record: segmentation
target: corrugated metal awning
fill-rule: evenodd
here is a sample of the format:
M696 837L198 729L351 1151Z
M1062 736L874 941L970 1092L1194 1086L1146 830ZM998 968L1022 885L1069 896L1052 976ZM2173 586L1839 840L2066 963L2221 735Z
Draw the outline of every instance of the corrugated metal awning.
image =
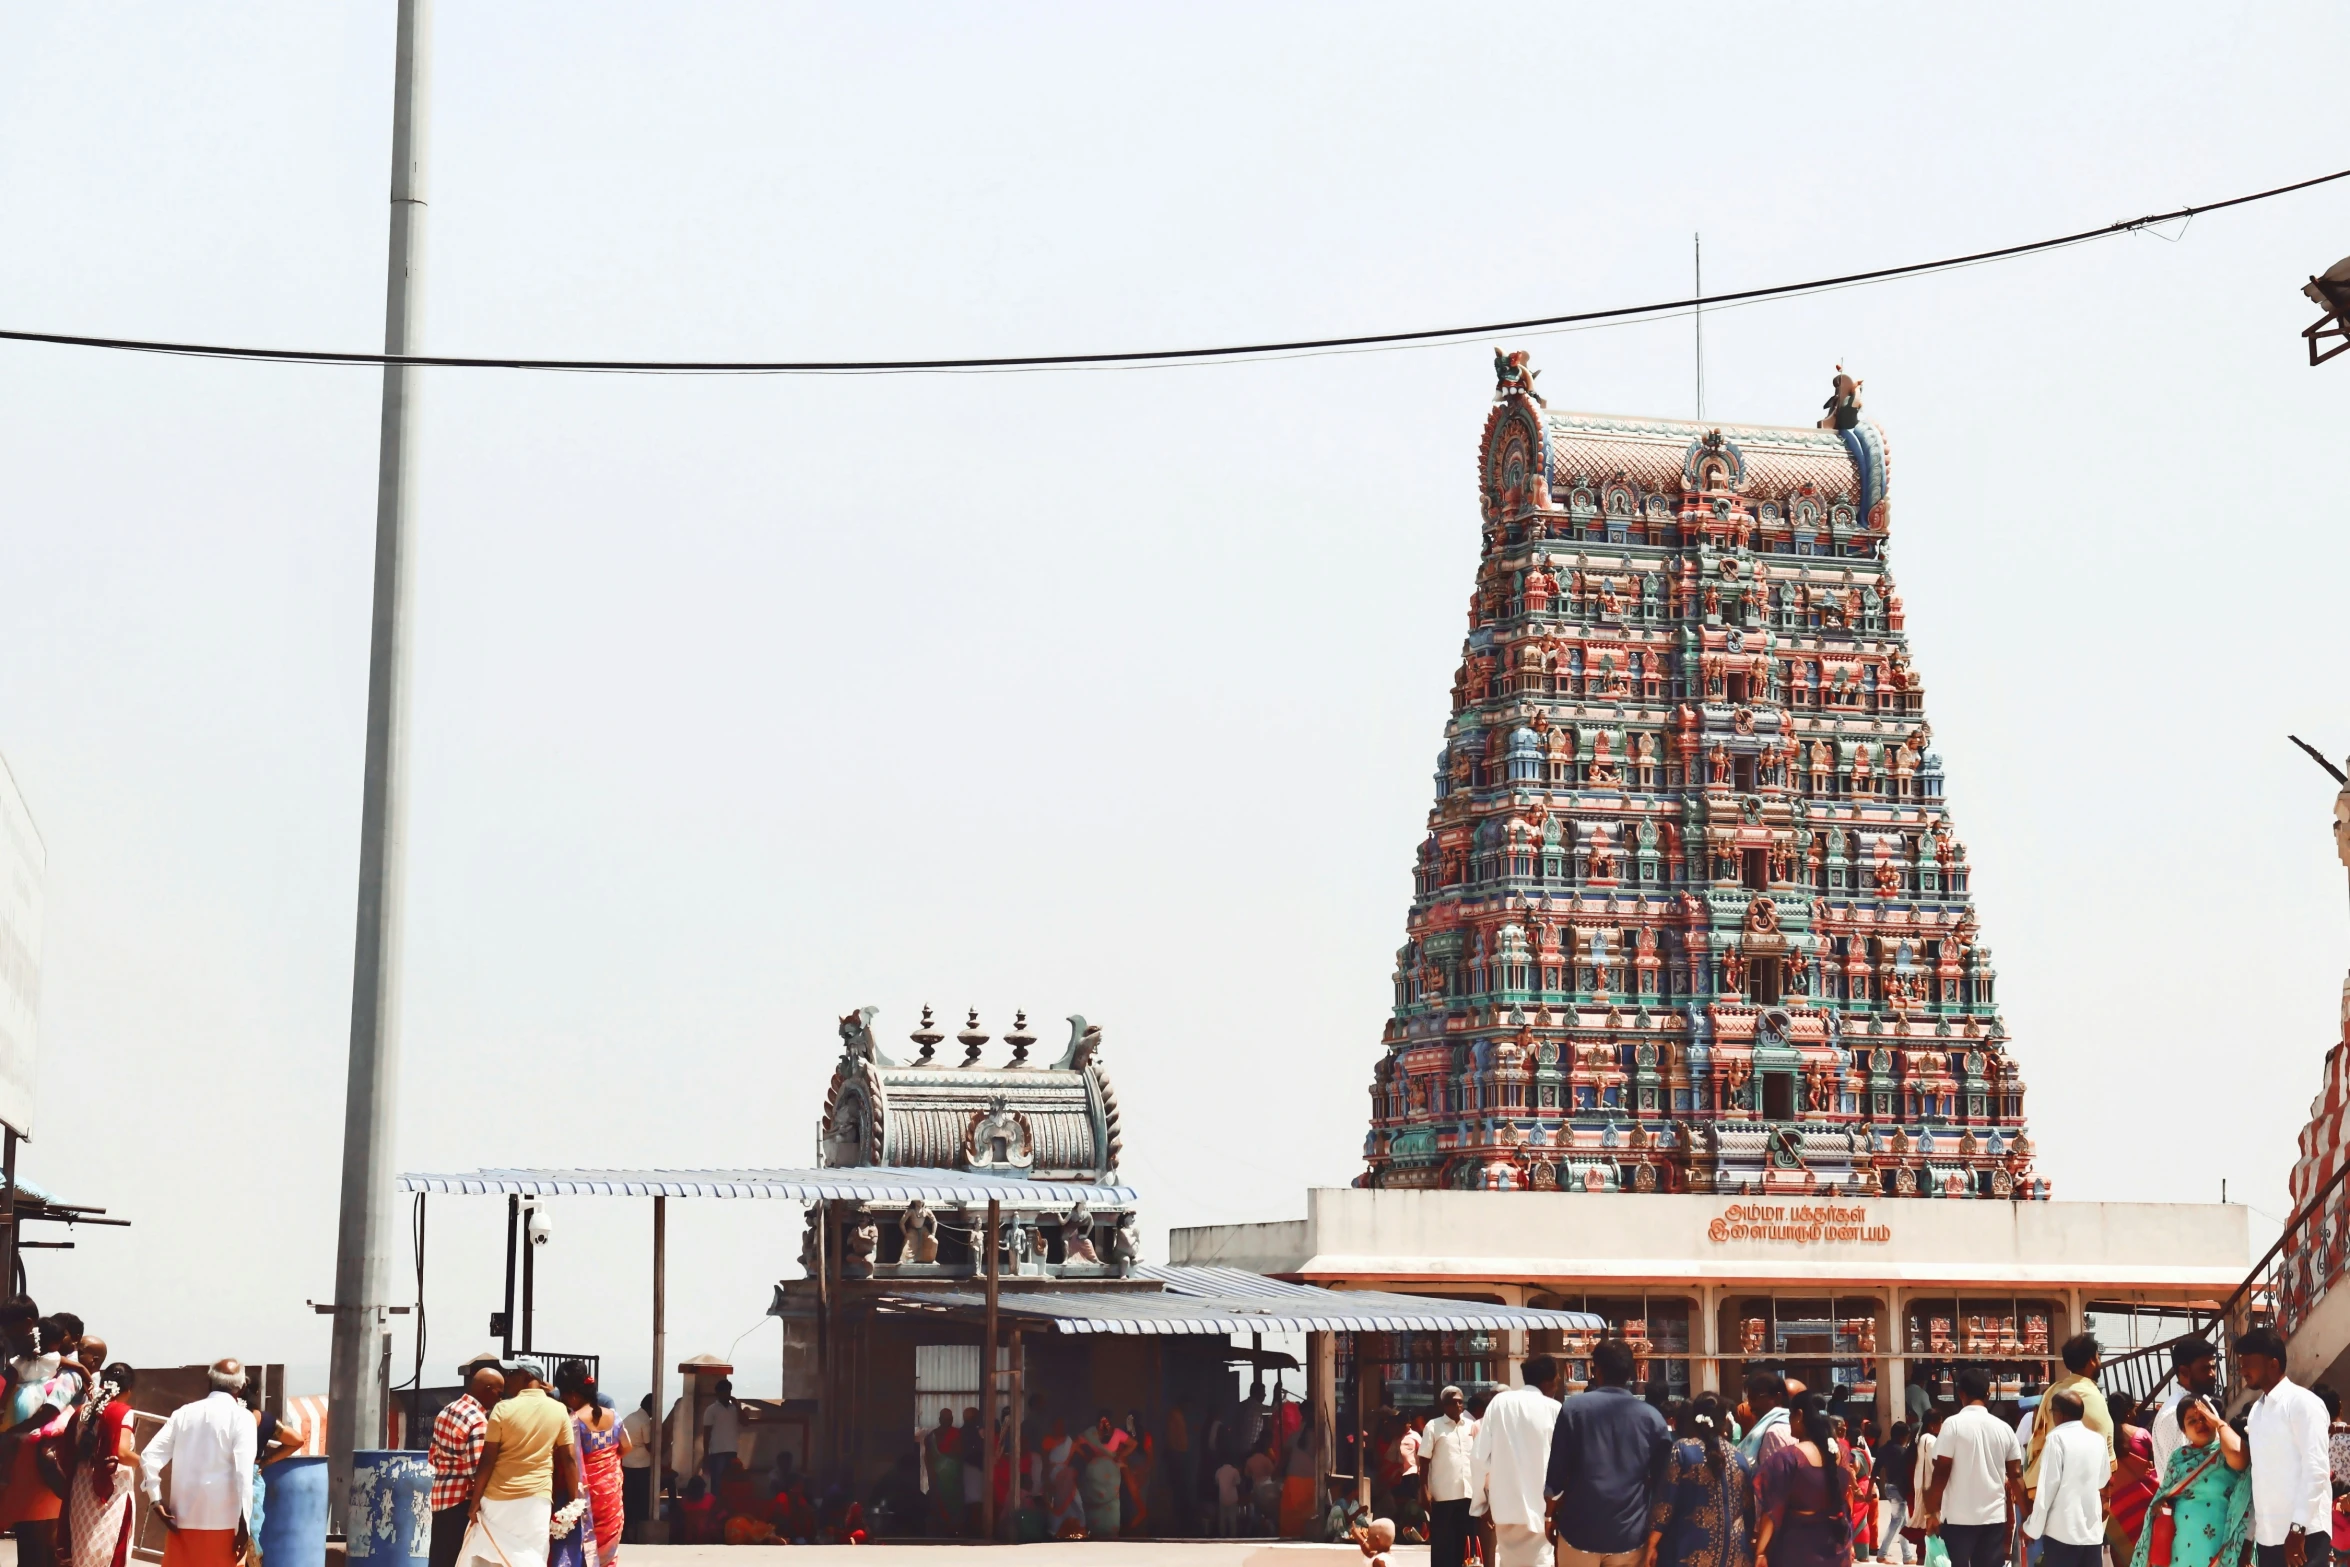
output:
M1329 1290L1226 1268L1145 1265L1134 1276L1160 1283L1161 1289L1045 1290L1017 1287L1000 1291L998 1313L1061 1333L1168 1336L1335 1331L1366 1332L1557 1330L1604 1331L1604 1319L1588 1312L1495 1306L1483 1303L1365 1291ZM984 1294L968 1288L884 1297L901 1311L946 1310L956 1315L984 1309Z
M1132 1187L1073 1182L1031 1180L949 1170L875 1166L816 1169L650 1170L564 1169L485 1169L463 1174L404 1173L398 1178L401 1191L479 1195L644 1197L661 1196L794 1201L923 1202L956 1205L1001 1200L1006 1206L1058 1209L1080 1201L1107 1208L1132 1207L1138 1199Z

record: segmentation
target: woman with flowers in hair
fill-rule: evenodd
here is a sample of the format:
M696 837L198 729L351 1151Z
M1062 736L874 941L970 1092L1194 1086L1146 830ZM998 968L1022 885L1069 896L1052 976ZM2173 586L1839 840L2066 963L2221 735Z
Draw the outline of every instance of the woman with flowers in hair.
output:
M1728 1440L1728 1415L1717 1393L1700 1393L1680 1415L1662 1473L1658 1477L1650 1516L1649 1554L1656 1567L1752 1567L1754 1518L1753 1463Z
M127 1552L132 1493L139 1463L127 1397L136 1377L129 1364L117 1362L103 1368L90 1395L78 1407L66 1446L70 1492L68 1512L72 1567L123 1567Z

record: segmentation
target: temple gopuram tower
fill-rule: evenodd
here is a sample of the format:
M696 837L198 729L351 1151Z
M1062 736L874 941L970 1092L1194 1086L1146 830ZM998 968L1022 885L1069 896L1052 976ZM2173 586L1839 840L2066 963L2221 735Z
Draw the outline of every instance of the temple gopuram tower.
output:
M2018 1071L1997 1011L1991 952L1982 944L1886 552L1889 525L1887 444L1844 375L1819 428L1721 425L1551 412L1521 354L1497 355L1498 387L1478 458L1482 548L1380 1064L1362 1186L2039 1199Z

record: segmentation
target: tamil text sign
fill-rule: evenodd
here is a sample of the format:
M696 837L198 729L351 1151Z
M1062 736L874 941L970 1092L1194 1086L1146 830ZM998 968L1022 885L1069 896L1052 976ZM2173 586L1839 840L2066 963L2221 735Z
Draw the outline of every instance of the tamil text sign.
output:
M1754 1241L1796 1245L1855 1243L1882 1244L1891 1241L1890 1226L1870 1223L1866 1206L1817 1203L1738 1203L1729 1205L1707 1225L1707 1240L1717 1244Z

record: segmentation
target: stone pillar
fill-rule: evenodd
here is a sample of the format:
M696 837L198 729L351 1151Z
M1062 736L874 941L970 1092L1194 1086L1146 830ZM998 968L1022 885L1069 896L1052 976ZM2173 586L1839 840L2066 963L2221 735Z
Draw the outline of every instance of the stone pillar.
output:
M1880 1336L1880 1347L1890 1352L1879 1355L1879 1431L1889 1434L1894 1421L1906 1419L1906 1361L1900 1293L1898 1287L1888 1286L1883 1289L1885 1317Z
M1386 1367L1382 1363L1387 1353L1388 1338L1385 1334L1359 1333L1354 1337L1355 1395L1358 1427L1364 1432L1363 1442L1368 1444L1370 1428L1384 1401ZM1357 1497L1367 1508L1371 1503L1370 1484L1371 1463L1358 1463Z
M1313 1429L1319 1433L1315 1449L1314 1495L1319 1510L1328 1494L1328 1477L1334 1470L1336 1412L1336 1334L1325 1331L1308 1333L1306 1358L1308 1417Z
M1719 1308L1722 1290L1718 1285L1700 1284L1698 1306L1701 1318L1692 1340L1702 1357L1693 1385L1695 1391L1725 1393L1719 1362Z

